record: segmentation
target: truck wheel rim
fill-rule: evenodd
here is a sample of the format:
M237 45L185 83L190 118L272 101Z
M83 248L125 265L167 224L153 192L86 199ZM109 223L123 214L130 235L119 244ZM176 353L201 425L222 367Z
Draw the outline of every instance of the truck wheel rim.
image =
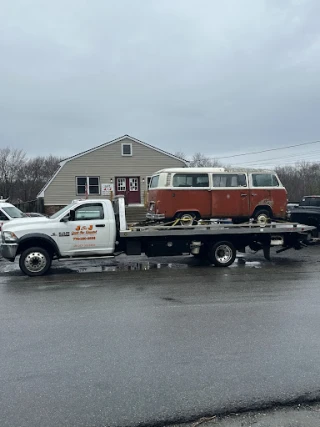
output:
M230 247L226 245L221 245L217 247L215 251L215 257L218 262L222 264L225 264L229 262L232 258L233 253Z
M31 252L25 259L24 264L28 271L33 272L38 272L44 269L46 265L46 259L44 255L38 252Z

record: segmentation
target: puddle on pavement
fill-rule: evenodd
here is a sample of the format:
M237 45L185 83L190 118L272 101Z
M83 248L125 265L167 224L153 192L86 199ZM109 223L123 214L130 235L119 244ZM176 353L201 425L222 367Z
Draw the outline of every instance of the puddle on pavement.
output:
M191 257L190 262L176 262L172 263L149 261L141 261L131 262L123 261L111 264L90 264L84 261L82 263L78 261L62 261L52 264L52 274L71 273L95 273L106 272L129 271L141 271L165 269L182 269L202 267L211 267L209 263L197 261ZM237 258L234 263L229 267L236 268L242 267L251 268L262 268L262 263L258 261L249 261L242 257ZM18 263L5 263L0 270L0 275L13 274L18 274L20 271Z
M143 262L126 262L110 265L99 265L80 267L76 267L68 266L73 272L84 273L110 272L121 271L144 271L158 269L184 269L197 267L204 266L210 267L210 264L206 264L170 263L161 263L145 261ZM235 262L231 267L237 267L242 266L252 268L261 268L261 263L257 261L248 261L242 258L238 258Z
M78 267L71 270L81 273L108 272L113 271L144 271L154 269L165 269L163 268L172 269L181 269L190 267L186 264L170 263L142 262L137 262L133 263L121 263L114 265L99 265L94 266Z
M243 266L249 268L262 268L261 262L259 261L249 261L241 257L240 257L236 259L236 261L229 267L236 267Z

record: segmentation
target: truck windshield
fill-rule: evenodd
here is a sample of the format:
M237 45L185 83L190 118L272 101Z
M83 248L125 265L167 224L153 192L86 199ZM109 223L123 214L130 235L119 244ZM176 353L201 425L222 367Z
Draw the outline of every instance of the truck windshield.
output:
M2 208L3 210L11 219L22 218L26 217L28 215L26 215L21 211L17 208L13 206L11 207L4 207Z
M58 211L54 214L50 216L51 219L55 219L59 217L62 213L66 212L71 209L74 205L74 203L72 203L64 207Z

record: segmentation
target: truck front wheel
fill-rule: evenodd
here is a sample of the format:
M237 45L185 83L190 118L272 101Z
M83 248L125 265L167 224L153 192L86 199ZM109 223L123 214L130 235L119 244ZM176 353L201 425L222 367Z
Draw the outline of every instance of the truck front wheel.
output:
M216 266L221 267L226 267L232 264L236 257L236 250L234 246L231 242L225 241L214 243L209 250L208 255L209 261Z
M52 258L49 254L47 250L41 247L32 247L23 251L20 257L19 262L19 266L22 272L27 275L32 277L44 275L49 269L51 266Z

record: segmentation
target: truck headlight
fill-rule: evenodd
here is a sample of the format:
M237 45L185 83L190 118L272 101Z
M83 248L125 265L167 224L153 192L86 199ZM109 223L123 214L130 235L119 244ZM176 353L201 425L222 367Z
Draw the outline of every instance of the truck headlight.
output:
M6 243L7 242L12 243L18 240L18 238L13 232L7 231L3 231L2 234L2 243Z

